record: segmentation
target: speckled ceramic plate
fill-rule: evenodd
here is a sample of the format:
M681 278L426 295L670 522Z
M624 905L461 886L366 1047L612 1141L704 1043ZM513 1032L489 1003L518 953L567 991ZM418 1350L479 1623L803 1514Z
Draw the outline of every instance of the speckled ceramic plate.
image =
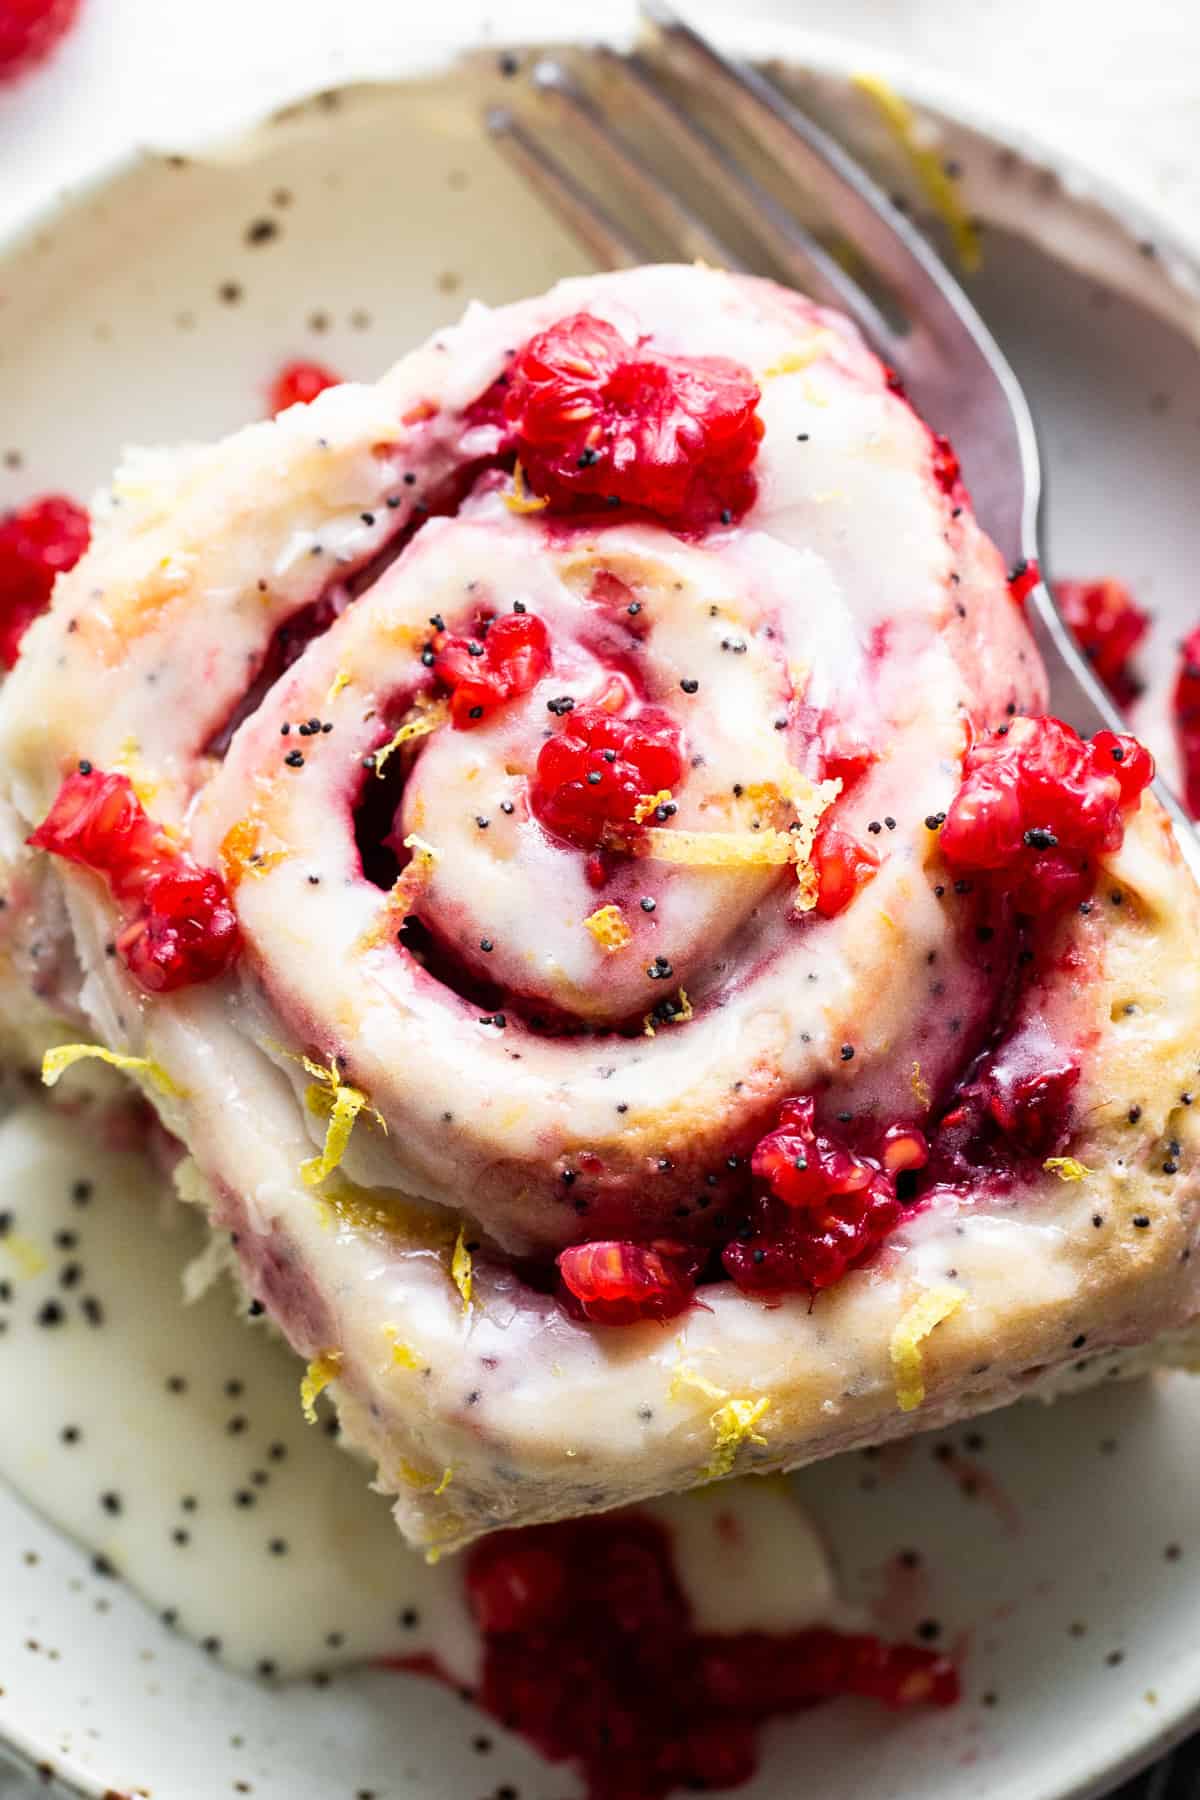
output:
M213 435L262 410L265 381L282 359L303 353L366 377L475 294L497 301L538 289L577 266L577 254L488 150L475 123L485 91L502 80L492 52L453 74L323 96L208 157L141 156L43 218L0 258L0 505L51 486L85 491L108 470L120 443ZM1076 1800L1113 1782L1190 1724L1200 1700L1200 1514L1200 1387L1181 1377L1099 1390L1049 1410L1025 1406L948 1434L816 1468L797 1484L833 1549L845 1588L896 1634L916 1631L962 1651L967 1695L956 1713L898 1721L842 1704L770 1731L762 1772L746 1795L790 1800L799 1787L826 1800ZM78 1792L203 1800L238 1791L271 1800L453 1800L492 1794L560 1800L572 1782L489 1728L449 1692L378 1673L347 1673L323 1685L274 1688L227 1675L13 1496L0 1492L0 1738ZM986 220L986 261L975 290L1036 402L1050 472L1049 548L1059 573L1122 575L1158 614L1167 647L1193 609L1200 529L1192 482L1200 417L1193 267L1143 220L1124 223L1105 195L985 126L956 123L934 95L932 110L971 207ZM919 204L919 194L862 96L849 90L826 46L819 61L777 27L754 48L775 47L809 100ZM279 1353L248 1408L252 1433L267 1435L295 1372ZM62 1482L74 1479L60 1437L71 1402L46 1375L43 1457L62 1457Z

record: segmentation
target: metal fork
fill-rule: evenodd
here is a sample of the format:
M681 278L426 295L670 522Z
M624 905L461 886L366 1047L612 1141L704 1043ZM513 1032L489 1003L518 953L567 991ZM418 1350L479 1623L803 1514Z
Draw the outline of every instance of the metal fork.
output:
M851 315L876 353L895 370L927 423L952 437L980 521L1012 566L1037 561L1041 471L1033 418L1014 373L973 305L927 240L850 155L757 69L727 57L661 0L639 0L648 46L622 55L601 46L587 52L588 63L665 150L695 178L695 191L717 197L750 232L776 269L814 298ZM617 184L679 256L743 270L748 263L724 242L689 193L682 194L561 63L545 58L533 70L533 84L594 168L598 185ZM511 108L490 110L486 123L498 146L602 267L628 267L657 259ZM1048 670L1052 709L1086 735L1100 728L1123 730L1121 718L1060 617L1044 580L1027 596L1028 615ZM886 309L740 159L677 98L659 74L659 62L707 111L731 120L796 188L817 205L890 301ZM1158 794L1172 818L1183 856L1200 880L1200 838L1179 802L1159 783Z

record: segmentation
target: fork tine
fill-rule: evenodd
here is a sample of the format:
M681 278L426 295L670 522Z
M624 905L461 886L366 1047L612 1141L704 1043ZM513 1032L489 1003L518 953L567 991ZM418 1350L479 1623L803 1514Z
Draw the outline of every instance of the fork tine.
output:
M818 299L849 313L877 346L889 353L896 342L894 330L867 293L835 259L722 145L664 92L651 65L635 51L623 56L602 46L592 53L606 71L628 88L661 134L677 147L690 166L705 175L713 192L722 198L768 250L792 282Z
M847 238L903 301L912 318L937 331L940 322L957 327L968 304L946 288L947 277L937 253L854 160L765 77L749 65L735 64L679 17L667 0L639 0L639 8L670 61L723 100L730 112L774 161L799 175L808 189L826 204Z
M535 140L507 108L491 108L486 117L487 130L504 156L535 192L542 197L599 266L613 269L637 267L651 259L646 249L608 214L564 166Z
M560 63L545 58L533 69L533 81L539 92L568 114L575 136L589 147L601 171L609 170L635 194L647 214L684 256L734 270L743 270L745 265L683 200L654 175L624 138L613 128L597 105L583 92Z

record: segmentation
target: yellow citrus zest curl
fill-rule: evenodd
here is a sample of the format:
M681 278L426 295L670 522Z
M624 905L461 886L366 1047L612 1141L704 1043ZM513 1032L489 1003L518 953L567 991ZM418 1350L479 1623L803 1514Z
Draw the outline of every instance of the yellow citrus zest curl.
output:
M322 1153L301 1163L300 1175L307 1186L318 1186L339 1166L347 1148L355 1121L366 1107L386 1134L387 1124L377 1109L368 1106L367 1097L361 1090L342 1082L335 1063L325 1067L304 1056L301 1061L306 1071L315 1078L305 1092L305 1104L309 1111L328 1118Z
M1082 1182L1094 1172L1086 1165L1074 1157L1052 1157L1045 1160L1043 1164L1044 1170L1055 1174L1064 1182Z
M466 1244L464 1228L460 1226L451 1259L451 1276L460 1294L464 1312L468 1311L471 1305L473 1282L473 1261L471 1253Z
M924 1372L921 1345L934 1329L960 1309L966 1297L962 1290L943 1286L926 1290L904 1313L893 1330L890 1342L890 1354L898 1404L902 1411L913 1411L921 1405L925 1397Z
M128 1073L143 1075L150 1084L169 1097L183 1098L186 1091L177 1085L163 1066L153 1059L119 1053L97 1044L72 1043L57 1046L46 1051L42 1063L42 1080L46 1086L53 1087L66 1070L81 1060L95 1059Z
M598 909L584 920L584 925L601 948L610 953L626 946L632 939L633 934L619 907L613 903Z
M511 490L504 496L506 506L512 511L519 514L527 514L539 512L547 507L549 502L547 497L539 497L528 492L525 485L524 474L521 463L517 461L514 467Z
M982 248L979 228L963 205L956 183L947 171L944 158L935 144L923 141L921 122L911 106L882 77L864 72L854 76L854 85L872 100L896 142L908 158L931 206L947 227L960 265L966 273L975 273L982 265Z
M335 1348L323 1352L309 1363L300 1385L300 1396L303 1413L308 1423L313 1424L317 1422L315 1403L318 1397L338 1375L343 1353Z

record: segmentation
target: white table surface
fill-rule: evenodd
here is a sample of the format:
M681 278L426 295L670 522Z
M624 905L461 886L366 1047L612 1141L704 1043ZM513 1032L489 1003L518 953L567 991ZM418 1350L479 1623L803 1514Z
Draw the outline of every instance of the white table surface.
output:
M415 43L435 47L447 20L496 34L489 22L502 14L504 37L550 37L569 0L506 0L503 8L477 0L436 0L434 25L414 0L202 0L84 0L81 23L50 66L12 90L0 90L0 237L17 220L90 171L138 144L170 145L307 89L397 68ZM950 77L989 111L1073 154L1161 210L1200 246L1200 4L1189 0L1041 0L1035 7L999 0L738 0L737 15L758 25L777 17L861 45L864 66L884 67L900 56L942 81ZM591 17L621 25L631 16L626 0L591 0ZM716 24L735 9L719 0L689 0L693 17ZM21 1800L37 1791L0 1769L0 1800Z

